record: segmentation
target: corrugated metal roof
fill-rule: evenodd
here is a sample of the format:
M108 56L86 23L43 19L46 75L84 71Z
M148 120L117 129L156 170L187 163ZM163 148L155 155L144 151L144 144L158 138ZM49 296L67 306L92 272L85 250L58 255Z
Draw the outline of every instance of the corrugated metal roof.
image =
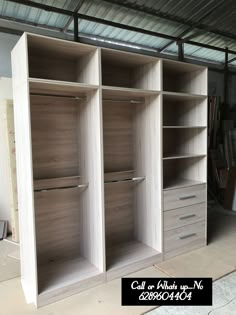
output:
M59 8L73 11L79 7L79 13L118 23L173 36L178 37L185 33L185 38L200 31L194 27L193 31L189 26L195 23L200 23L208 27L208 30L214 28L229 33L236 38L236 0L211 0L207 1L203 0L127 0L123 1L115 0L98 0L33 0L33 2L49 5ZM85 36L90 36L109 41L125 43L148 48L158 50L164 47L169 43L164 52L168 54L176 55L178 52L177 46L169 40L154 36L147 35L119 28L79 19L79 32ZM31 8L25 5L12 3L6 0L0 0L0 17L15 19L29 22L32 24L62 30L68 22L69 17L61 14L49 12L36 8ZM236 40L209 32L205 32L196 36L193 40L198 42L223 48L227 47L232 50L236 50ZM186 55L192 58L203 59L216 62L224 62L224 53L217 51L186 44L184 50ZM67 31L73 33L73 23L71 23ZM161 13L161 17L153 16ZM176 21L169 21L171 17ZM231 64L236 66L236 61Z

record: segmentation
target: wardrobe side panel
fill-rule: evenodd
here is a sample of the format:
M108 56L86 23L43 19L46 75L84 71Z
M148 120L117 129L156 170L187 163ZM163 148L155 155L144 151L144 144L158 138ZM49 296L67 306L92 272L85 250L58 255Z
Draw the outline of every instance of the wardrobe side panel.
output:
M82 230L81 237L81 253L88 259L102 272L105 270L104 253L104 222L103 177L102 137L101 130L102 116L101 112L100 91L99 89L90 94L85 104L80 105L80 149L80 159L81 163L80 167L81 171L81 176L85 183L88 182L89 186L84 192L80 194L83 206L83 213L81 217Z
M136 211L134 219L135 221L135 233L137 238L142 242L158 251L162 252L162 179L162 164L161 135L161 100L160 95L146 98L146 105L141 105L137 108L136 117L134 125L135 157L135 168L136 172L135 176L145 176L144 180L137 184L135 191L135 207Z
M35 221L34 212L33 189L32 161L31 142L30 104L29 99L28 70L27 37L25 33L15 47L12 52L13 91L15 128L16 146L17 176L19 211L20 235L21 243L20 247L21 253L21 265L22 283L26 299L28 303L33 302L36 304L37 288L37 270L35 236Z

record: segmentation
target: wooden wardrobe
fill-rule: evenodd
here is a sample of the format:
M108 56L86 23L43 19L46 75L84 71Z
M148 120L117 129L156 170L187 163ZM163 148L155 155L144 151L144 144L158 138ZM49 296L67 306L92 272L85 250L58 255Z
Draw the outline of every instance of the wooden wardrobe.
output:
M120 277L206 244L206 206L207 122L207 68L153 57L108 49L25 33L12 51L15 126L20 224L22 285L27 302L32 302L39 307L115 278Z

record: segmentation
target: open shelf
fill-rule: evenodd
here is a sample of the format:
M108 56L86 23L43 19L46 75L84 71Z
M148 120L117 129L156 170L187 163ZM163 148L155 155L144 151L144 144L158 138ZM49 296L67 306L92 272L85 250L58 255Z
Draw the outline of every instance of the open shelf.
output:
M173 126L169 125L171 126L163 126L163 129L185 129L200 128L208 128L205 126L182 126L184 125L178 126Z
M76 43L34 35L28 34L27 38L28 42L29 73L29 77L54 80L92 84L99 84L98 61L98 52L96 48L88 45L82 45L78 46Z
M120 87L141 89L148 90L160 90L160 61L153 57L135 54L131 54L126 52L122 52L109 49L101 49L102 71L102 84L105 86L111 86Z
M194 180L190 180L182 178L165 178L163 186L164 186L164 190L170 190L172 189L183 188L196 185L205 183L206 182L202 182Z
M45 293L59 289L89 278L93 277L101 273L96 267L83 257L79 256L60 260L48 262L47 264L38 266L39 280L39 295Z
M102 185L101 173L99 169L101 162L99 135L100 122L99 117L99 90L93 86L79 83L71 84L56 81L40 79L29 79L30 93L30 103L32 154L34 187L34 207L36 238L36 246L38 273L38 289L41 294L61 288L60 294L66 290L66 286L100 274L104 271L103 256L102 217L102 206L96 198L98 187ZM50 300L51 296L46 294L45 300ZM96 153L96 159L93 154L94 149Z
M176 129L172 129L166 128L168 129L163 129L163 158L186 158L190 157L206 155L207 153L207 147L206 138L207 128L197 128L179 129L181 128Z
M163 160L163 189L165 190L191 186L202 183L206 183L207 176L206 172L206 168L207 158L206 156L202 157L193 157L185 159L171 159Z
M183 102L184 101L197 101L207 99L207 95L196 94L186 93L178 92L162 91L162 93L166 100L173 101Z
M140 242L134 240L134 241L131 240L124 243L117 244L116 246L107 248L107 270L110 271L124 267L131 264L131 265L141 261L146 260L152 258L156 258L158 259L159 254L161 253L148 246Z
M206 68L196 65L191 64L183 63L167 60L163 60L163 89L164 91L184 93L200 95L207 95L207 72Z
M127 98L131 98L134 100L139 100L140 98L157 95L161 92L150 90L139 89L133 88L124 88L109 86L103 86L102 89L103 93L103 97L106 98L118 97L121 99Z
M73 83L64 81L52 80L41 79L33 78L29 78L29 82L30 90L32 94L36 93L40 94L57 95L65 95L73 97L74 96L82 97L86 97L91 91L93 91L99 87L96 85L92 85L80 83Z
M34 180L34 190L39 190L57 188L70 187L74 186L78 186L80 183L80 176L67 176L69 177L52 178L44 179Z
M172 127L176 128L181 127L187 128L187 127L191 128L196 127L207 127L207 98L198 97L180 96L175 96L167 94L163 94L163 125L165 128Z
M178 159L194 158L195 157L203 157L207 155L205 154L178 154L180 155L174 154L168 154L168 155L163 157L163 160Z

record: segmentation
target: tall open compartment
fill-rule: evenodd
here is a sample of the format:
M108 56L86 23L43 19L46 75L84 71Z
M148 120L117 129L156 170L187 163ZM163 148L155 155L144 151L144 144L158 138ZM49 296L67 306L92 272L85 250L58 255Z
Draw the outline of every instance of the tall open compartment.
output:
M68 285L93 277L99 276L103 271L103 250L102 225L97 223L98 219L102 217L102 211L96 203L97 189L95 183L101 181L101 175L99 171L99 165L93 152L93 147L97 147L96 138L96 132L91 132L86 120L90 121L94 119L92 111L98 112L99 89L88 88L85 92L78 89L73 93L63 93L66 95L56 95L52 85L52 89L48 90L46 95L34 88L30 98L33 173L34 185L34 197L38 282L38 292L40 300L55 290L59 290Z
M18 155L18 161L27 173L18 177L22 181L24 177L28 184L20 182L21 190L21 199L25 198L26 206L21 217L21 224L27 234L27 228L31 230L30 234L31 240L26 240L27 236L23 236L22 275L22 282L28 300L34 301L36 305L42 306L105 281L103 216L103 193L102 152L100 135L101 123L100 92L96 72L99 68L99 52L94 48L82 44L79 48L73 43L63 42L42 37L25 34L19 42L17 47L23 56L26 69L23 73L14 64L15 76L24 76L15 86L15 97L23 102L14 108L18 127L24 124L24 128L16 141L23 146L25 151ZM72 56L77 59L77 64L83 63L86 57L86 69L76 68L77 77L84 79L74 80L68 76L72 69L66 67ZM55 60L60 57L60 62L67 70L59 73L53 61L53 52L58 52ZM37 52L37 47L42 47L42 50L38 49L38 66L31 60L32 54ZM87 71L94 66L94 82L90 82ZM50 76L46 77L43 72L48 63ZM28 259L31 263L31 269L26 269L27 251ZM43 54L48 52L48 59L44 62ZM27 218L28 226L23 220ZM65 47L65 54L61 53ZM22 92L25 98L21 96Z
M161 172L160 164L156 158L160 153L158 147L161 135L161 131L157 122L160 117L160 94L147 92L137 97L124 92L123 97L115 92L104 88L102 93L103 101L103 132L104 154L105 229L106 251L106 263L107 277L110 279L144 267L160 260L162 247L161 240L161 199L158 191L161 187L159 172Z

